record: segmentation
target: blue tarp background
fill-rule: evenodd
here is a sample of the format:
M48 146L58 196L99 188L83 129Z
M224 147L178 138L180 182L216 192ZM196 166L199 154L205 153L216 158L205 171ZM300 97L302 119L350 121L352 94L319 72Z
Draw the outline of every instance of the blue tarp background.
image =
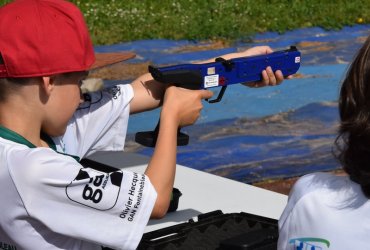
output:
M250 43L237 42L228 48L193 51L181 49L191 46L197 46L201 42L187 41L151 40L96 47L97 52L129 50L134 51L138 56L129 63L149 62L155 65L186 63L214 57L259 45L269 45L275 50L287 49L291 45L295 45L302 53L301 65L298 78L287 80L280 86L254 89L238 85L229 86L221 102L216 104L204 103L204 110L196 125L184 129L191 137L190 145L179 148L178 163L184 165L248 183L269 179L297 176L314 171L323 171L336 169L340 167L331 154L337 123L337 113L336 102L340 87L340 83L352 58L370 33L370 25L357 25L336 31L327 31L320 28L312 28L300 29L281 34L271 32L255 35ZM132 116L129 123L129 140L133 139L133 134L139 131L154 129L159 117L159 110ZM152 149L139 147L136 152L151 156Z

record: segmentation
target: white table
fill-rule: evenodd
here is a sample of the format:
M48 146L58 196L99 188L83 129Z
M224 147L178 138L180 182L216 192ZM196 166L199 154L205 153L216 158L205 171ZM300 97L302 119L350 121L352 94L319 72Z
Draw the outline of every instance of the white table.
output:
M189 221L187 220L194 218L200 214L210 212L216 210L220 210L224 213L234 213L245 212L275 219L279 218L287 202L287 196L274 192L236 181L179 165L177 165L175 184L174 186L180 190L182 194L179 201L179 205L176 212L169 213L163 218L159 220L150 220L145 232L148 232L180 223ZM140 173L144 172L149 158L140 155L121 152L100 152L88 158L115 167Z

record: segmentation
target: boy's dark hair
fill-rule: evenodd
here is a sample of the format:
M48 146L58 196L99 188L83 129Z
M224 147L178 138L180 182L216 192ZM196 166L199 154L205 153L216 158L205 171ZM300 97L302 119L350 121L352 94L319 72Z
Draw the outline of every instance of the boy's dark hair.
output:
M5 101L9 91L9 88L13 89L17 87L19 85L23 85L31 81L31 78L1 78L0 76L0 103L1 103ZM3 58L2 57L0 53L0 64L3 64L4 62Z
M0 103L3 103L6 99L10 91L17 91L18 86L22 86L34 80L36 78L0 78Z
M361 48L350 66L341 88L339 99L339 106L340 124L338 137L336 139L335 144L338 151L336 156L342 164L344 169L349 175L352 180L360 184L362 190L366 197L370 198L370 35Z

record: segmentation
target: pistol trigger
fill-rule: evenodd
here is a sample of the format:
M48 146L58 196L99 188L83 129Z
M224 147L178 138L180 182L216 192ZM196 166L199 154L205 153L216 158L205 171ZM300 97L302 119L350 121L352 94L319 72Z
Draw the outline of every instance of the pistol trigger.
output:
M221 101L227 87L228 86L222 86L222 87L217 97L217 98L210 100L206 99L207 102L210 103L216 103Z

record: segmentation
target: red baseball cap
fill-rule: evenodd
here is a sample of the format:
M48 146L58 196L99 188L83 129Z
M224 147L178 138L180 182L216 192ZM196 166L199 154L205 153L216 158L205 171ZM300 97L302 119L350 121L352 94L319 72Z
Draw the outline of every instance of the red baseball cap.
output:
M136 54L129 52L95 54L86 23L80 10L75 5L70 2L62 0L17 0L0 7L0 60L0 77L27 77L44 76L69 72L90 70L133 58Z

